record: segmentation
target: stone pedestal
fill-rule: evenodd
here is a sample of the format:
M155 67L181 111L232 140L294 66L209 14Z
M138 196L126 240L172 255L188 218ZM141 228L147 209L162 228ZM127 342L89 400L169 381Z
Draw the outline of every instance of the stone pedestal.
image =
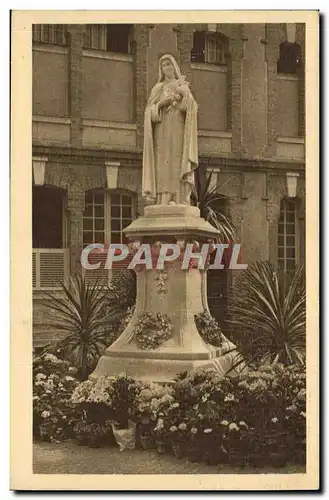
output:
M219 349L204 343L197 330L194 319L194 315L208 309L206 289L206 271L193 268L185 270L181 268L181 261L174 261L165 266L164 271L143 269L137 270L137 300L134 314L125 331L106 351L100 359L96 369L92 376L126 374L136 379L147 379L157 381L171 381L180 372L198 367L212 367L223 374L232 366L233 354L222 355L227 351L231 351L234 345L228 341ZM124 231L137 248L140 243L170 242L179 244L183 251L186 242L196 241L200 244L213 241L218 232L201 217L198 208L183 205L147 206L144 216L137 219ZM144 350L139 348L134 338L134 328L142 312L160 313L167 314L173 323L173 336L158 348L153 350Z

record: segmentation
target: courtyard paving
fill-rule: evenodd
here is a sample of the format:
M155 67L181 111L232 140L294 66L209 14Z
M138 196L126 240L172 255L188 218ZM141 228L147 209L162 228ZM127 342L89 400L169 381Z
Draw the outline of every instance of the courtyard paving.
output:
M226 465L210 466L200 463L192 463L185 459L178 459L171 455L160 455L155 451L144 451L136 450L120 452L117 447L91 448L79 446L73 442L68 442L53 444L42 442L36 442L33 447L33 473L38 474L230 474L271 473L280 474L305 473L305 466L287 465L284 469L280 469L268 467L259 469L253 468L236 468Z

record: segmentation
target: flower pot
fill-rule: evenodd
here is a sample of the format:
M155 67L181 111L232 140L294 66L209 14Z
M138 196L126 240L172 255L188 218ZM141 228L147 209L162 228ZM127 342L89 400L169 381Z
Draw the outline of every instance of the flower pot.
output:
M157 452L160 454L166 454L167 452L167 448L165 442L157 442L156 445Z
M154 449L155 445L154 441L151 435L149 434L140 434L140 442L142 449L146 450L149 449Z
M112 423L113 434L118 445L119 445L120 451L122 451L126 449L130 450L135 448L136 440L136 426L134 423L130 423L130 427L126 429L116 429L114 425Z
M181 442L173 442L171 446L172 446L172 450L173 454L175 457L180 459L184 457L186 454L187 449L187 445L185 443Z

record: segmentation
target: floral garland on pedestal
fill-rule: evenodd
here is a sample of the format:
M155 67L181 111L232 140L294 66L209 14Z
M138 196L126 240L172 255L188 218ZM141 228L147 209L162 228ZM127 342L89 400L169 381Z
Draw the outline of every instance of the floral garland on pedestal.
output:
M140 315L134 330L134 335L137 344L140 349L156 349L167 340L171 337L173 327L170 319L166 314L145 312Z

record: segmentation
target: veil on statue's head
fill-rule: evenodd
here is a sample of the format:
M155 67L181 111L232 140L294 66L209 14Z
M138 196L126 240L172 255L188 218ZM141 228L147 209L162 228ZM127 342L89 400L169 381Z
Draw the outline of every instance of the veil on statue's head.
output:
M180 78L181 76L181 72L177 62L176 61L174 57L170 54L164 54L159 60L159 70L158 83L162 82L163 78L164 80L164 75L162 69L162 61L166 59L170 60L170 61L173 65L176 79Z

